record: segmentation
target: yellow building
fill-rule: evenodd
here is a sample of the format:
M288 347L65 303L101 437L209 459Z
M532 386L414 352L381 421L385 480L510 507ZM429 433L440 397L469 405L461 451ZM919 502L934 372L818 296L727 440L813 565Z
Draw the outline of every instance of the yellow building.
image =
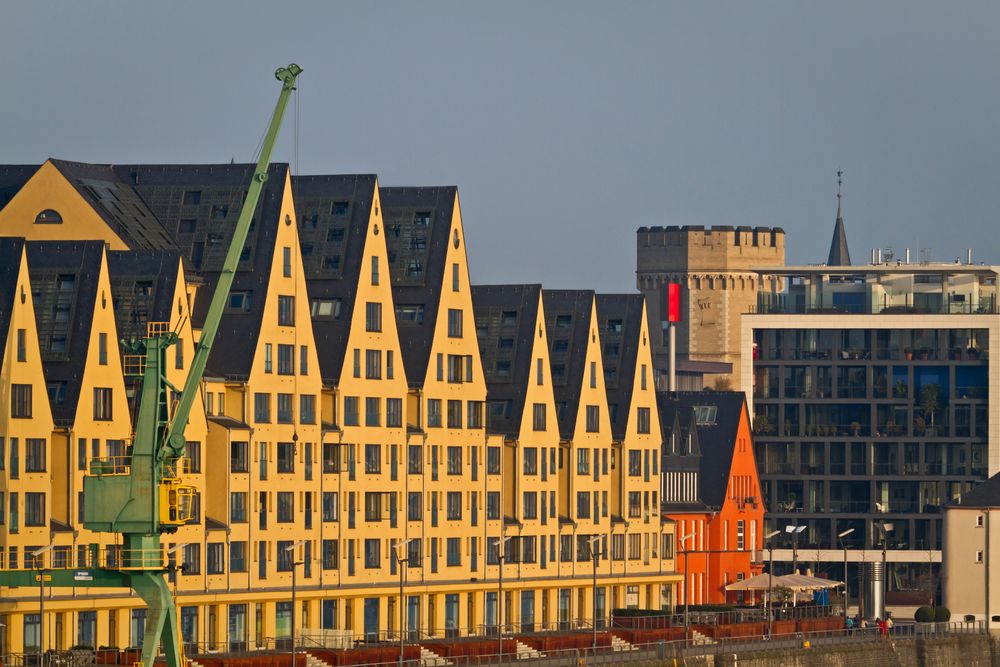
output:
M273 646L296 630L317 637L397 637L401 622L409 637L493 633L501 621L510 631L588 626L594 614L604 623L613 608L669 606L674 583L671 525L658 520L657 418L642 297L596 299L592 292L543 292L540 286L472 288L457 188L381 188L373 175L291 177L287 165L271 165L188 431L188 481L198 489L196 520L168 538L184 640L191 650ZM33 418L6 416L0 427L7 448L0 476L2 566L24 567L25 554L53 542L50 567L81 563L89 544L101 545L101 558L115 558L115 537L82 528L82 477L90 458L126 455L134 383L123 375L121 340L140 338L148 322L169 322L181 341L170 353L167 378L177 387L183 383L245 192L250 165L91 165L51 160L35 170L0 166L0 237L0 252L11 259L2 266L0 335L6 335L1 390L4 407L21 410L27 390ZM44 647L138 645L146 610L127 591L47 590ZM19 652L38 644L37 591L4 588L0 593L0 651ZM591 543L598 553L596 597Z

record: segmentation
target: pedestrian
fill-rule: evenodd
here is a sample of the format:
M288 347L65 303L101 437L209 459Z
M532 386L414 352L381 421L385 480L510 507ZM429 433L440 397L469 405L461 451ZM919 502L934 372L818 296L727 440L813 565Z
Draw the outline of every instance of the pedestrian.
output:
M848 616L845 622L846 633L849 635L853 635L854 623L854 619Z
M893 626L893 621L891 615L887 614L887 617L885 622L886 630L886 634L891 634Z
M860 625L862 631L867 630L868 626L868 622L867 618L862 617Z

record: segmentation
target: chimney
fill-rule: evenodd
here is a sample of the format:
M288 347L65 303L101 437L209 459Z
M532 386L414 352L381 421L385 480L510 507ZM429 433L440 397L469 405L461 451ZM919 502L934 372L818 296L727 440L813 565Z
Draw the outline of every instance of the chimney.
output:
M967 264L971 265L973 263L972 260L972 248L970 247L968 248L967 249Z
M905 262L908 266L910 263L910 249L907 247L905 250Z

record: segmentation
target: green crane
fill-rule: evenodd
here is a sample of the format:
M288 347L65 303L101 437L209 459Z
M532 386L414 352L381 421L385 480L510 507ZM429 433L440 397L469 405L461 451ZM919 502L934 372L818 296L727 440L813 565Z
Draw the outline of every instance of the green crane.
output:
M161 534L174 532L190 520L194 488L183 483L185 442L184 434L231 288L242 249L267 176L271 156L288 101L302 68L293 63L274 72L282 86L233 236L183 389L174 388L166 379L166 350L179 340L167 323L151 322L137 355L125 356L125 373L140 378L133 440L125 456L92 460L84 481L84 527L92 531L121 534L121 550L101 556L92 544L87 567L70 569L44 569L9 570L0 572L0 586L42 586L130 587L148 604L140 667L151 667L162 641L168 667L183 667L184 659L180 641L175 603L166 579L169 563L161 544ZM170 400L171 390L177 396L173 405Z

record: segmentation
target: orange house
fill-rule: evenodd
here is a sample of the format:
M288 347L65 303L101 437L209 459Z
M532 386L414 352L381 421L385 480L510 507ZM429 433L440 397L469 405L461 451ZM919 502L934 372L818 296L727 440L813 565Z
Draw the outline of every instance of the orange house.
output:
M761 572L764 509L761 500L748 410L743 392L677 392L658 394L663 439L661 493L664 516L675 522L677 565L685 580L678 591L677 604L718 604L746 602L739 593L726 593L725 586Z

